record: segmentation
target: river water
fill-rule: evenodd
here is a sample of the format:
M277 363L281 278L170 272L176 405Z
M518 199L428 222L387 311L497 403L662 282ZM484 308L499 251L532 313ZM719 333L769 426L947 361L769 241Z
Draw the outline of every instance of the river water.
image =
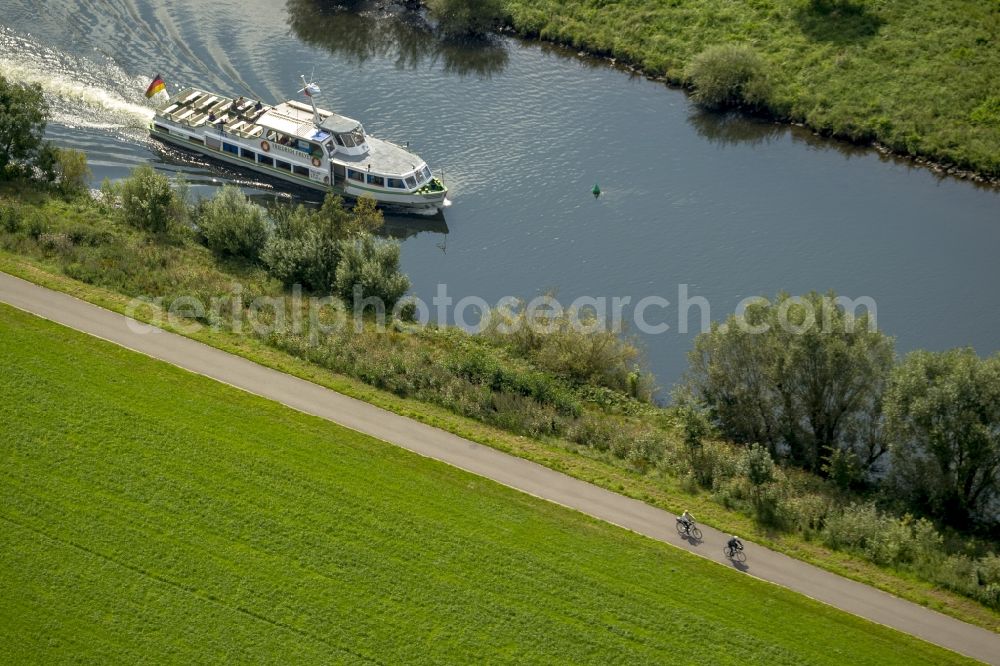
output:
M700 308L692 305L685 334L678 295L706 299L712 319L723 319L747 296L834 290L848 297L874 299L879 327L896 337L899 351L973 345L982 355L1000 349L1000 194L995 190L947 178L876 153L816 138L809 131L698 113L683 93L563 50L512 40L469 46L441 43L418 21L381 10L360 17L337 12L323 0L235 0L154 2L150 0L0 0L0 74L43 85L55 113L48 133L55 142L87 151L96 180L121 177L143 161L184 176L205 195L224 182L237 182L258 196L273 192L249 176L168 150L150 141L143 130L152 112L142 93L154 74L162 74L170 91L190 84L275 101L295 96L299 74L312 75L322 88L321 105L362 120L370 133L409 145L446 178L454 204L440 221L392 218L388 230L403 240L402 260L415 294L429 303L442 283L455 301L473 295L493 304L505 296L531 297L552 291L564 305L579 297L664 298L645 311L647 322L671 327L665 333L643 333L631 325L661 386L670 387L686 368L685 354L700 325ZM590 193L596 182L604 193L598 199Z

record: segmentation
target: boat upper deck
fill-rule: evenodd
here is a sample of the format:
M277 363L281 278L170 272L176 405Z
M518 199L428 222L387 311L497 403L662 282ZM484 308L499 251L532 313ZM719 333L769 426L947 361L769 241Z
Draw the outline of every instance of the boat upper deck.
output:
M270 143L272 149L300 157L304 160L324 157L323 144L333 160L374 176L404 179L411 175L419 182L426 181L431 176L419 157L398 145L366 135L359 121L317 108L321 121L317 127L311 106L290 100L273 106L254 100L224 97L189 87L170 99L165 107L157 111L156 116L193 130L218 130L225 135ZM365 152L352 152L355 146Z
M263 128L258 124L258 120L273 108L258 101L219 96L205 91L189 88L170 99L166 107L157 111L157 115L192 129L208 125L222 128L225 132L248 138L259 137L263 132Z

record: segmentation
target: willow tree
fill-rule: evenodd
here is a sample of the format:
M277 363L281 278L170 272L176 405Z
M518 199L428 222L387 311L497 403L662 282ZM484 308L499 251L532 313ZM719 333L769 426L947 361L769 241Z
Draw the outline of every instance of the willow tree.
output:
M771 454L821 474L827 474L831 463L849 455L860 471L870 469L886 451L881 431L880 399L894 362L894 341L877 330L866 312L858 316L833 294L823 296L814 292L798 299L782 293L772 301L763 298L696 338L686 379L686 389L707 411L720 433L737 442L767 444Z
M910 353L895 371L885 401L887 426L892 442L892 472L890 478L895 496L906 502L906 508L930 515L958 527L977 521L1000 523L1000 361L1000 354L982 360L970 349L957 349L941 353L921 352Z

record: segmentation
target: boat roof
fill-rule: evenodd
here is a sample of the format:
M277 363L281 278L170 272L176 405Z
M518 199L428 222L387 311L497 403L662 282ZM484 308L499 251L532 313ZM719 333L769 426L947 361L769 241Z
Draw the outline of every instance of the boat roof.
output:
M271 108L257 119L257 123L284 134L320 141L330 137L330 133L348 133L361 125L359 121L322 109L317 109L322 120L318 129L315 125L311 107L294 101L286 101Z
M360 125L359 121L334 113L328 113L321 123L322 128L334 133L345 133L350 132ZM321 116L325 114L321 111Z
M284 134L319 141L329 138L330 133L315 126L311 107L292 101L286 101L269 109L257 119L256 123ZM335 115L328 111L319 110L321 117L326 114Z
M338 152L334 159L339 162L350 164L361 170L366 170L370 164L372 172L391 174L405 174L413 172L424 163L422 159L405 149L393 143L369 136L367 140L370 152L362 155L346 155Z

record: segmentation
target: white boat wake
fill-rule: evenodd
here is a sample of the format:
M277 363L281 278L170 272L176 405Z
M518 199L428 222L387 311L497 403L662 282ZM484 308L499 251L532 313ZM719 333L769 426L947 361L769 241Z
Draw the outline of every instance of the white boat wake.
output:
M98 62L57 51L36 42L27 36L20 35L4 27L0 27L0 75L12 81L39 85L51 108L53 122L68 126L110 130L145 129L155 110L144 103L142 92L148 83L143 77L131 76L111 61Z

